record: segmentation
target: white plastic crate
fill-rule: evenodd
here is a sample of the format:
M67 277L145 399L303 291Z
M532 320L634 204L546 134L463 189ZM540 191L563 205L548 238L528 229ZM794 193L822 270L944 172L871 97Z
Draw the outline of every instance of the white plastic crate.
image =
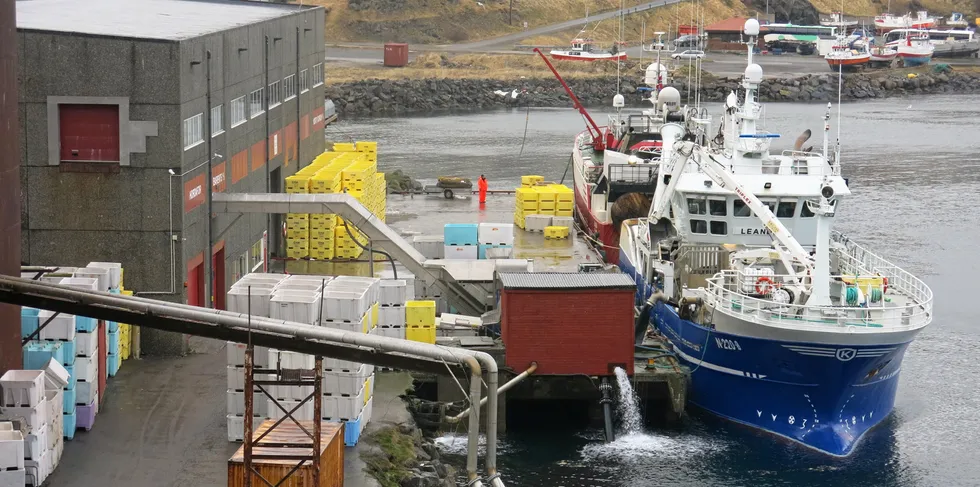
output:
M232 288L227 293L227 305L228 311L244 314L251 313L252 316L266 317L270 317L270 302L272 291L272 287L260 287L256 286L251 288L245 287ZM249 302L251 302L251 307L249 310Z
M109 278L109 286L113 289L117 289L121 286L122 270L121 263L103 262L90 262L86 267L90 269L93 268L103 268L108 270Z
M76 341L76 356L95 356L98 350L98 328L94 332L76 332L75 343Z
M27 486L40 486L46 479L48 475L47 466L51 462L43 458L38 460L31 460L25 461L25 481ZM18 481L17 475L7 477L10 482L14 482ZM23 485L11 483L9 485ZM5 487L8 484L0 484ZM1 482L5 482L8 480L2 480ZM17 471L11 471L16 474ZM1 475L5 472L0 472Z
M367 296L368 292L366 289L356 290L349 288L345 288L345 290L338 290L328 286L323 297L323 309L322 318L326 320L355 321L359 320L369 309L371 305L368 300Z
M379 308L379 320L378 324L382 326L405 326L406 322L406 308L403 306L387 306Z
M19 431L0 431L0 469L4 470L13 469L24 469L25 451L25 444L23 434Z
M381 336L390 337L391 338L406 339L406 330L404 326L380 325L378 329L378 334Z
M478 236L479 244L486 245L514 245L514 223L480 223L478 229Z
M281 385L276 387L276 393L275 395L277 399L284 400L298 401L304 399L314 392L313 386L297 386L289 385L287 386Z
M45 386L45 392L55 391L60 393L68 384L70 379L70 375L66 368L60 363L56 359L52 358L48 362L44 368Z
M94 404L98 396L98 382L85 382L79 381L76 385L76 404L85 405L89 405Z
M35 483L31 484L27 477L27 471L24 467L18 470L0 471L0 487L21 487L27 485L40 485L47 477L46 475ZM44 473L46 474L50 473L50 469L46 469Z
M229 442L244 441L244 416L228 415L226 416L227 424L227 433Z
M362 287L367 290L367 297L369 305L379 301L380 295L380 279L371 277L351 276L338 276L328 284L328 289L347 287Z
M335 276L323 275L305 275L291 274L286 277L285 282L300 282L315 283L319 284L324 283L328 283L335 278Z
M97 279L98 282L96 290L104 292L108 292L111 285L111 280L109 270L110 269L93 267L95 268L84 268L78 269L72 274L76 278L86 278Z
M322 390L324 394L356 394L363 386L364 380L371 374L366 373L366 363L356 370L347 372L332 370L323 372L323 379Z
M440 259L444 258L444 237L440 236L415 236L412 240L413 247L427 259Z
M274 368L289 369L295 369L312 370L315 366L315 356L294 352L270 349L268 359L269 367Z
M311 295L307 294L301 294L297 291L274 295L271 300L270 307L270 318L313 325L318 321L317 316L320 297L319 293Z
M74 340L76 336L75 323L75 316L67 314L57 314L39 333L38 338L41 340L54 340L69 341ZM44 310L40 310L38 316L39 324L43 324L55 314L55 312Z
M226 342L227 360L227 365L236 366L244 366L245 358L246 344L230 342ZM259 368L268 368L269 349L267 347L253 346L253 366Z
M3 406L22 407L34 407L44 399L44 386L45 374L43 370L9 370L0 377L0 387L3 393Z
M478 245L446 245L444 252L446 260L478 260Z
M333 329L357 333L364 333L370 329L370 319L369 312L367 312L358 320L341 320L325 319L321 321L321 326Z
M87 277L72 277L70 278L62 278L59 283L61 285L78 289L97 291L99 290L99 279Z
M226 391L227 408L228 414L237 415L244 415L245 408L243 391ZM267 417L268 413L268 399L266 395L260 392L253 393L253 415L256 417Z
M0 408L0 414L7 420L12 420L22 418L27 426L27 433L30 433L37 429L43 428L48 422L49 407L46 399L37 405L32 407L4 407Z
M313 400L308 401L301 407L292 413L293 419L310 421L313 419L314 407ZM269 415L270 419L279 419L285 417L287 414L273 404L269 404L270 413ZM295 406L299 404L300 401L288 400L279 401L280 405L287 411L292 411Z
M380 292L379 303L382 305L404 305L407 299L407 282L402 279L386 279L379 282Z
M337 370L354 370L359 369L362 364L361 363L337 359L324 357L322 363L323 369L324 371Z
M274 294L280 294L281 291L309 291L313 293L318 293L323 290L321 284L317 282L305 281L284 280L277 285L274 290Z
M372 396L364 406L362 412L362 428L366 426L371 420L373 415L373 402L374 398Z
M49 434L53 431L50 426L45 428L39 428L28 434L23 440L24 446L24 458L34 460L40 459L43 452L52 448L52 442L49 441ZM63 432L59 432L59 435L63 435Z
M78 381L83 381L94 382L98 376L98 350L96 349L92 356L77 356L75 362L75 376Z
M525 218L525 229L530 232L543 232L546 227L551 225L552 217L547 215L527 215Z
M363 408L365 391L363 387L355 394L339 395L341 394L331 394L323 396L322 417L332 419L354 420L361 412Z

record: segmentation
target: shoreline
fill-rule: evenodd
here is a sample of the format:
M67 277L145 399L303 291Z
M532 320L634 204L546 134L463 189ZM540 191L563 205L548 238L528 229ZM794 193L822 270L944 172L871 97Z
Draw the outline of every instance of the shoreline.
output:
M326 86L325 96L335 103L339 115L399 115L433 113L453 111L477 111L513 107L573 107L572 102L555 78L532 78L508 80L431 78L393 80L369 79ZM932 66L919 68L844 74L841 100L849 101L935 94L980 94L980 70L952 70L938 74ZM759 86L761 102L785 102L820 103L837 100L838 78L834 72L767 79ZM614 75L565 79L585 107L600 107L611 106L617 79ZM723 101L730 91L739 87L740 77L715 77L706 73L702 79L701 100L707 102ZM650 106L635 90L643 85L641 76L629 75L619 79L627 107L636 108ZM673 84L682 94L682 103L686 102L686 77L676 76ZM519 93L515 99L512 95L515 89Z

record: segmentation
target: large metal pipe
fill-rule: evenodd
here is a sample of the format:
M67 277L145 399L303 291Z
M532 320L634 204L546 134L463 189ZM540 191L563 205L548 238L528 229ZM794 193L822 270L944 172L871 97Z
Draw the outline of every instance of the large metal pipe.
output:
M529 368L506 383L498 388L498 395L502 394L522 381L536 370L537 366L537 362L532 362ZM457 423L468 416L472 408L468 408L456 416L447 418L447 421L451 423ZM480 402L480 408L488 402L489 396L483 398Z
M67 287L55 284L27 280L18 277L0 276L0 286L20 293L52 296L82 304L109 306L137 311L148 315L178 317L227 327L248 328L300 338L353 345L374 349L380 353L393 352L424 357L467 366L471 371L470 400L472 405L479 403L482 384L482 370L487 369L488 393L496 397L497 369L495 360L487 353L446 347L399 339L344 331L305 324L218 310L131 296L125 296ZM482 487L477 474L477 461L479 426L479 413L471 414L468 441L467 471L473 487ZM488 449L487 468L488 474L495 463L491 463L490 452L495 453L496 401L492 399L488 419Z

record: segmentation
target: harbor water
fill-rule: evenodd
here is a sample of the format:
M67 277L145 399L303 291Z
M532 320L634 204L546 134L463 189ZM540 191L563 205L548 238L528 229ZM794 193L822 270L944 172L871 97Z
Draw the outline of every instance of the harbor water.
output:
M642 433L622 435L615 443L602 444L602 430L529 432L509 432L503 436L499 467L510 486L623 487L667 485L714 486L854 485L869 486L980 486L980 398L976 385L980 370L980 331L976 328L975 307L980 254L973 245L980 240L980 121L978 96L936 96L845 104L840 122L833 107L831 146L840 136L843 170L854 195L839 205L835 227L924 279L935 292L935 321L911 344L905 357L894 413L865 437L852 456L834 460L691 409L679 426L646 424ZM327 139L342 140L349 136L378 141L383 153L379 160L382 170L398 169L428 182L441 175L488 176L491 189L512 188L524 174L539 174L550 180L560 180L567 165L573 136L584 129L581 116L569 109L517 109L474 114L346 120L327 128ZM821 147L823 106L815 104L767 104L761 129L781 133L773 148L789 149L802 130L811 129L814 134L805 146ZM448 458L462 463L466 440L449 436L440 440ZM716 131L720 106L710 106ZM604 125L605 113L592 113Z

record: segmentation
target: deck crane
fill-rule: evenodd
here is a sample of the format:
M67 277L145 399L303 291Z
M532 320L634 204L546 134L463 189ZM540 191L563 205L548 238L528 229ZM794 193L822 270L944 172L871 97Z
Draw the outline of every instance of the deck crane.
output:
M649 222L656 223L669 214L672 195L688 161L692 162L720 188L728 188L738 196L752 211L769 231L777 246L781 246L800 264L804 267L804 274L808 276L814 275L814 262L810 255L772 212L769 207L750 192L729 173L720 162L693 142L678 140L673 145L674 156L670 158L661 174L662 180L658 186L649 216ZM786 257L786 252L778 252L781 260L801 292L796 295L797 304L805 303L811 292L811 283L802 283L792 264Z
M537 53L544 61L570 97L575 107L587 121L587 128L592 138L592 146L594 150L599 152L604 151L606 147L613 145L614 137L611 131L607 131L604 136L601 129L588 113L585 108L574 93L555 68L539 48L534 48L533 51Z

